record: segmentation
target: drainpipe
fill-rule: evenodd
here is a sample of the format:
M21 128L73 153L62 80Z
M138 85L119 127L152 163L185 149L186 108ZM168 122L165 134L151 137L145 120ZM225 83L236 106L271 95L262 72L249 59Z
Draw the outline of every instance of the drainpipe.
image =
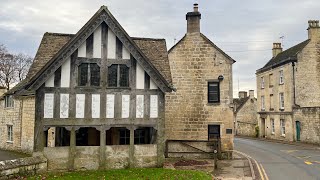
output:
M296 106L296 97L295 82L295 64L296 63L292 62L293 77L293 98L294 106Z

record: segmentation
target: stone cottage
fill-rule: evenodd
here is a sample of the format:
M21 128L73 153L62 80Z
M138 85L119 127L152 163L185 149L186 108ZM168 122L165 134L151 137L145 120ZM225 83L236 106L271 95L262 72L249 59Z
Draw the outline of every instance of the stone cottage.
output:
M169 51L169 59L172 76L172 81L176 90L175 92L166 94L165 100L166 116L165 124L167 143L167 156L172 157L191 156L200 156L204 152L208 152L207 142L214 139L221 139L221 147L223 152L233 149L233 131L234 127L233 120L233 109L232 105L233 101L232 76L232 66L235 61L225 53L203 34L200 31L200 24L201 14L198 9L198 4L194 4L194 11L186 13L187 27L187 32L184 37L173 46Z
M257 119L257 100L254 96L254 90L250 90L249 92L249 96L248 96L246 91L240 91L239 94L239 98L237 98L233 99L234 107L235 127L235 133L236 135L245 136L255 136L256 134L255 128L258 124Z
M257 79L258 109L258 117L261 137L290 141L300 141L319 144L320 142L320 84L320 32L319 21L315 20L310 20L308 30L308 39L282 52L281 43L273 43L273 56L269 62L263 67L257 71L256 75Z
M1 148L20 150L44 155L48 160L48 170L83 169L97 169L135 167L154 167L162 164L165 146L164 132L165 104L165 94L173 89L165 39L140 38L130 37L106 7L102 6L86 24L75 34L45 33L26 79L2 96L5 107L1 107L1 120L2 129L8 137L1 136Z

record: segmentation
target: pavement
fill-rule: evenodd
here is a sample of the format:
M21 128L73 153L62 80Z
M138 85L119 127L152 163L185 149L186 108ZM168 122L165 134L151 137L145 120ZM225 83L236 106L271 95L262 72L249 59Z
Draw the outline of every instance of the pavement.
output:
M292 180L320 180L320 151L318 146L300 143L291 143L274 141L254 139L246 138L242 138L236 137L234 141L234 147L236 151L239 151L245 154L250 158L251 158L255 167L255 171L258 179L267 180L271 179Z
M0 161L8 160L12 160L14 159L26 157L27 155L15 152L8 151L2 150L0 150Z

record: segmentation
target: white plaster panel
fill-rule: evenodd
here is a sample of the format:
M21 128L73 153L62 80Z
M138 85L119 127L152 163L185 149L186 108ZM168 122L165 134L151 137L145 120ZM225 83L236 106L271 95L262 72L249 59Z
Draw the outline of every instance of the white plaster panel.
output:
M54 75L55 74L51 75L49 79L47 79L47 81L45 83L45 87L54 87Z
M150 77L150 89L158 89L157 85L156 85L152 79Z
M85 112L85 94L76 94L76 118L84 118Z
M61 68L61 87L70 87L70 67L71 59L70 57L65 61L67 62L64 62Z
M144 89L145 81L145 72L141 66L137 63L136 66L136 89Z
M144 95L137 95L136 98L136 118L143 118L144 114Z
M53 118L54 108L54 94L52 93L45 93L44 102L44 118Z
M130 54L126 47L124 46L122 46L122 55L123 59L130 59Z
M114 118L114 111L115 95L113 94L107 94L107 97L106 104L107 102L106 107L106 117L109 118Z
M130 109L130 95L122 95L122 118L129 118L129 114L130 110L129 107Z
M150 118L158 118L158 95L150 95Z
M102 48L101 43L102 45L101 36L101 24L94 32L93 38L94 36L93 43L93 57L96 58L101 58L101 50Z
M69 116L69 94L60 94L60 118L68 118Z
M107 46L108 50L107 57L113 59L115 59L116 55L116 37L115 35L109 27L108 32L108 43L107 43L108 45Z
M92 94L92 118L100 118L100 94Z
M80 46L78 49L78 57L86 57L86 41L84 41Z

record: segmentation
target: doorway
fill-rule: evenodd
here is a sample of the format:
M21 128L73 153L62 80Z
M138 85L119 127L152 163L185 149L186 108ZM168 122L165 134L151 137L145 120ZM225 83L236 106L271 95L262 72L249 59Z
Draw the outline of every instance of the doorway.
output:
M261 135L259 136L265 138L265 120L263 117L261 120L261 125L260 133Z
M299 141L300 141L300 135L301 129L301 125L300 121L296 121L296 140Z

